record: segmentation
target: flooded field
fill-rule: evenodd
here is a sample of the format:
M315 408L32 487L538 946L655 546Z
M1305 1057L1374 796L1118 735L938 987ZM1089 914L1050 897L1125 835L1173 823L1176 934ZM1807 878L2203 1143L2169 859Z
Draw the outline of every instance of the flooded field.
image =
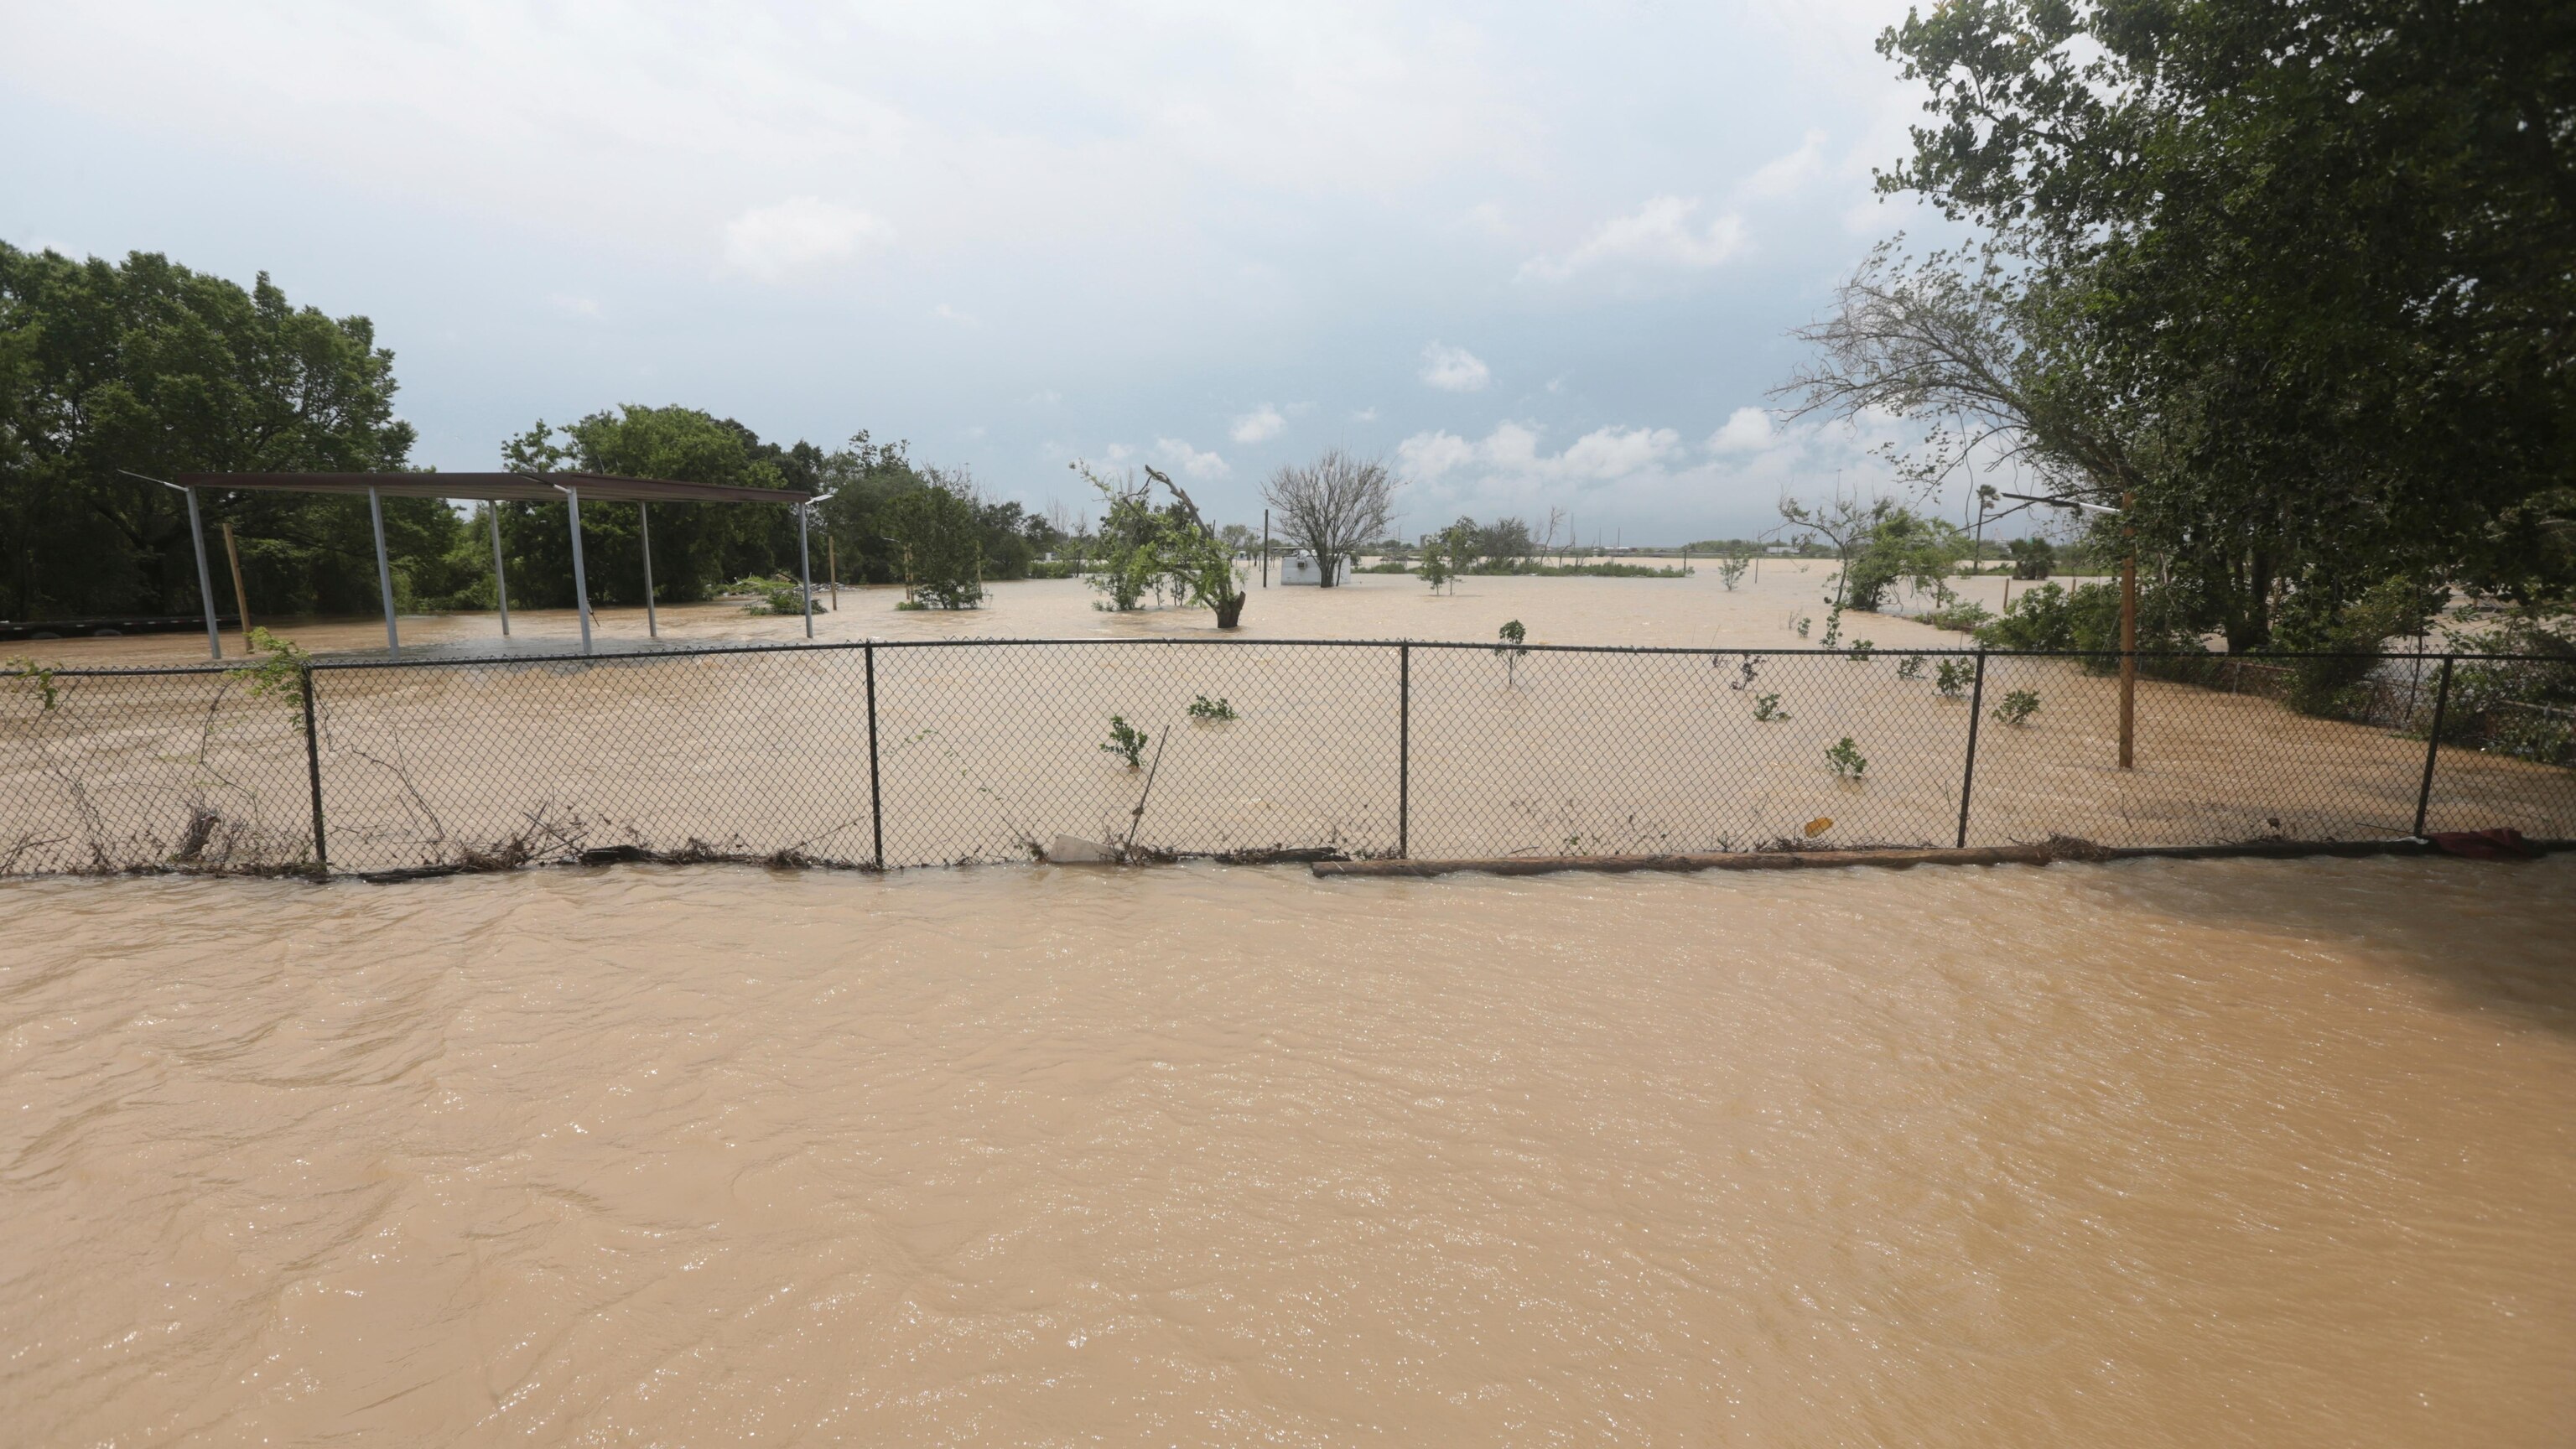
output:
M411 664L315 672L319 748L307 759L299 698L213 675L63 678L55 708L0 697L0 874L181 865L237 869L329 861L343 871L559 858L599 849L886 866L1030 860L1060 834L1190 855L1287 849L1448 857L1746 850L1789 839L1837 846L2003 844L2070 836L2120 846L2386 838L2430 831L2514 827L2535 838L2576 837L2576 772L2447 748L2426 795L2424 742L2387 729L2307 718L2266 699L2150 680L2140 686L2138 768L2117 769L2117 682L2062 659L1992 658L1980 685L1964 663L1908 656L1966 641L1897 617L1852 615L1847 638L1877 647L1869 659L1789 652L1818 643L1822 566L1776 564L1732 593L1707 574L1685 579L1468 579L1454 598L1384 575L1338 590L1273 589L1256 597L1250 626L1220 648L1205 610L1102 614L1076 582L1000 586L992 608L953 616L895 611L893 590L852 591L817 627L822 649L536 661L525 654L566 648L569 617L522 618L515 660L464 659L497 641L491 619L414 620ZM801 642L796 623L723 605L665 611L673 643ZM1489 641L1512 618L1540 645L1653 646L1690 653L1529 653L1360 641ZM183 638L67 642L67 665L184 659ZM1135 766L1103 750L1116 718L1151 738ZM316 648L367 643L371 625L303 629ZM2018 694L2034 712L2012 725L1992 713ZM1233 720L1192 719L1196 701L1223 701ZM633 618L600 629L625 645Z
M2438 861L2224 862L1738 877L1320 882L1283 867L830 874L630 867L369 885L174 879L0 883L16 935L0 969L0 1418L12 1443L533 1442L2535 1445L2565 1443L2576 1396L2576 981L2564 945L2576 857L2516 867Z
M1434 595L1414 577L1360 574L1344 589L1253 587L1240 637L1490 641L1505 620L1522 620L1532 642L1740 648L1786 647L1801 642L1791 625L1803 615L1823 629L1827 562L1765 560L1759 577L1728 591L1702 560L1687 579L1464 577L1453 593ZM984 608L953 613L898 611L899 587L840 589L837 608L815 618L816 640L1188 636L1214 633L1207 609L1149 609L1122 615L1096 610L1099 593L1077 579L992 584ZM571 610L513 611L509 641L490 614L404 616L399 622L405 646L449 652L578 651L580 624ZM661 606L660 629L665 643L801 642L805 636L795 617L747 615L739 601ZM206 659L205 637L200 633L41 641L28 648L72 666L196 662ZM381 618L263 621L314 651L382 651L385 641ZM1888 646L1957 647L1963 638L1904 620L1871 618L1860 632ZM649 644L643 609L595 611L595 641L605 649ZM1959 580L1962 594L1997 607L2006 581L1992 577ZM240 653L239 635L225 632L227 655ZM1646 560L1646 566L1678 566L1678 560Z

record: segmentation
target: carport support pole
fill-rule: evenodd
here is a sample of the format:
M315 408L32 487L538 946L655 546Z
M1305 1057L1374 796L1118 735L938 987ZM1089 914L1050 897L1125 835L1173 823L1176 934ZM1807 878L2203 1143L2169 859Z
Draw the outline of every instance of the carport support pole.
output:
M487 513L490 523L498 605L501 630L506 639L511 633L507 598L502 536L498 516L498 500L492 500L487 505Z
M593 653L591 617L587 594L585 560L577 489L563 485L555 485L566 493L578 613L584 655Z
M651 565L651 553L649 523L649 504L638 501L639 523L643 560L643 575L646 597L649 636L658 640L658 621L655 604Z
M808 540L808 507L800 501L798 508L800 558L801 606L804 617L804 634L810 640L813 636L812 613L812 587L810 577L810 550Z
M211 588L210 574L195 487L183 488L186 499L211 658L218 660L222 658L216 608Z
M379 490L371 486L368 491L373 535L389 653L398 655L399 644L394 591L392 587L388 553L385 539Z

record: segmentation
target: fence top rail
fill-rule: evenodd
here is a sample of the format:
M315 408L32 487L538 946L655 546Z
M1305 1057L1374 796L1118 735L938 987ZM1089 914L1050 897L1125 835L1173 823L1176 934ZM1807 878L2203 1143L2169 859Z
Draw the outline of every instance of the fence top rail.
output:
M1865 653L1850 646L1749 647L1741 646L1529 644L1394 638L1236 638L1165 636L1135 638L994 636L970 638L719 644L597 653L466 654L429 658L315 658L310 667L323 671L407 670L555 664L620 665L681 658L867 650L927 650L1026 647L1126 647L1157 646L1379 650L1402 648L1488 653L1507 649L1523 653L1714 657L1874 657L1879 655L2007 659L2117 659L2130 652L2140 661L2196 661L2209 664L2279 666L2305 659L2372 659L2391 662L2549 663L2576 666L2576 656L2528 653L2377 651L2313 651L2230 654L2205 651L2089 649L2021 650L1967 646L1871 646ZM150 666L44 668L44 672L58 678L197 676L241 673L255 665L192 663ZM19 673L21 668L0 669L0 679Z

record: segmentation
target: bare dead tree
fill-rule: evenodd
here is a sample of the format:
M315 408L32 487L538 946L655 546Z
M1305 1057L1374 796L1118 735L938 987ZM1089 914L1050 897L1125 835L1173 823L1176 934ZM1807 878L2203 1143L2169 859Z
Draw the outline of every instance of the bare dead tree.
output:
M1388 529L1397 482L1381 461L1364 460L1336 447L1307 465L1283 465L1261 486L1263 500L1281 515L1287 538L1314 556L1324 587L1335 586L1338 566Z

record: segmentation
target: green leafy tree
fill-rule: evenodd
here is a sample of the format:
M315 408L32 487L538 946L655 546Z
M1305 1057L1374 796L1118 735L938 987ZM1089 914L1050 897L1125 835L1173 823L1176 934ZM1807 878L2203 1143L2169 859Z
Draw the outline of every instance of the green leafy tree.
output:
M377 346L370 321L297 307L262 273L248 289L147 253L82 261L0 245L0 569L10 612L20 618L193 612L198 591L184 498L119 470L163 478L190 471L377 471L406 469L414 430L394 414L393 353ZM230 518L243 542L243 571L259 612L373 610L377 586L366 500L273 493L204 496L207 530ZM435 594L451 582L445 560L461 523L436 499L385 499L387 534L402 589ZM219 585L218 606L230 608L229 586Z
M792 480L774 457L761 457L759 439L740 425L688 407L628 405L591 414L565 427L540 422L503 444L504 461L514 471L541 473L569 470L760 488L786 488ZM653 576L658 598L666 603L705 599L725 580L797 569L795 510L783 502L776 510L731 504L661 504L652 508ZM568 606L572 600L569 510L558 502L500 504L513 594L534 605ZM638 505L583 500L585 570L594 606L642 605L644 574Z
M1918 11L1882 37L1880 48L1929 89L1931 121L1881 183L1983 227L2007 265L1990 279L2009 326L2008 375L2042 422L2086 417L2117 444L2135 501L2119 526L2191 582L2233 648L2262 646L2282 600L2304 595L2304 621L2354 608L2386 579L2467 584L2520 599L2566 599L2576 585L2576 489L2564 464L2576 437L2576 17L2563 6L2368 0L2285 6L2267 0L1985 0ZM2059 464L2080 462L2040 431L2023 432Z
M981 576L983 533L982 520L973 504L944 487L931 486L906 491L889 501L884 511L886 526L899 551L908 600L922 607L953 610L976 607L985 595Z

